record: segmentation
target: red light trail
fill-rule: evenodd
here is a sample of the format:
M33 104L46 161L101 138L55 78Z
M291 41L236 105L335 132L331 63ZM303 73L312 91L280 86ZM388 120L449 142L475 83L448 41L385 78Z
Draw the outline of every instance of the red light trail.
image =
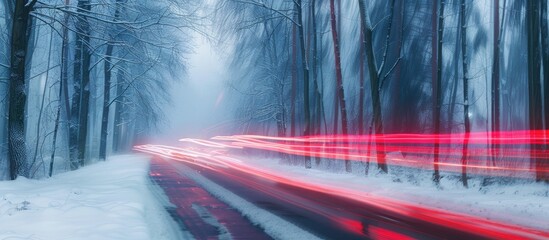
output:
M463 134L452 135L444 134L437 136L433 135L409 134L389 134L381 136L358 136L354 135L344 136L315 136L291 138L287 137L276 137L253 135L218 136L211 139L225 141L231 146L235 147L259 149L294 155L344 160L363 161L375 161L376 155L369 153L376 150L370 143L385 142L384 153L400 152L407 157L402 157L391 155L386 157L389 164L424 169L431 169L433 164L443 167L443 171L461 172L464 165L461 163L462 149L450 144L458 144L462 140ZM545 147L532 149L528 146L545 144L545 137L548 131L519 131L515 132L501 132L497 134L479 133L471 133L469 150L467 156L468 160L466 166L472 174L518 177L529 177L528 174L542 173L549 174L549 152ZM430 158L433 153L432 146L436 141L446 145L441 145L438 152L442 159L435 164ZM538 159L544 163L533 168L529 162L533 159ZM500 154L494 154L491 148L486 147L489 143L498 147ZM497 157L499 160L497 165L487 164L492 157Z
M221 136L211 138L216 141L196 139L183 139L179 141L193 145L178 147L151 145L135 146L135 150L202 167L228 177L236 181L246 182L250 186L256 186L257 190L265 192L270 191L259 186L249 179L241 177L229 171L244 173L259 178L311 191L347 198L389 212L450 228L477 234L484 237L502 239L530 239L549 238L549 232L531 229L487 220L473 216L436 209L344 188L315 183L289 178L282 173L246 164L243 160L228 154L229 149L259 149L295 155L357 161L374 160L376 155L370 153L370 142L377 141L386 143L385 149L386 153L399 151L407 157L397 157L387 156L390 164L409 167L428 168L432 166L432 161L428 158L433 152L427 145L439 141L445 144L457 144L460 135L441 135L437 137L431 135L397 134L380 136L317 136L290 138L283 138L253 135ZM549 167L534 169L529 167L487 166L486 161L491 155L490 149L485 147L487 142L508 145L512 149L503 149L505 153L504 160L526 161L532 156L547 161L547 149L530 149L525 146L515 146L525 144L544 144L547 131L522 131L497 133L498 138L493 138L485 133L472 133L470 142L474 151L470 151L468 168L487 171L491 174L505 176L511 173L535 173L536 171L549 172ZM460 147L442 146L439 154L447 159L438 163L448 171L460 171L462 166L458 161L461 157ZM360 231L361 223L353 219L341 218L297 202L292 203L331 219L335 223L351 231ZM402 236L405 240L407 236L385 229L370 226L367 230L371 237Z

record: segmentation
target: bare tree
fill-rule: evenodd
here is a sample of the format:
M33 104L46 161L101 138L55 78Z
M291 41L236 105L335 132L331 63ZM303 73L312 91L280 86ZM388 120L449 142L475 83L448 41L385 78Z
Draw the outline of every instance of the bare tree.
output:
M439 167L439 148L440 150L439 141L440 128L441 118L440 120L442 101L442 90L441 85L442 65L443 61L442 50L444 22L444 13L445 1L443 0L438 5L438 0L433 0L433 8L432 29L433 33L432 44L433 57L432 64L436 64L436 73L433 69L432 74L437 74L432 76L433 80L433 119L432 119L434 127L433 133L435 134L434 153L434 172L433 179L436 184L438 184L440 180ZM438 6L438 12L437 13L437 5Z
M375 130L375 134L379 136L383 134L383 120L381 108L381 99L380 95L381 89L385 80L399 63L400 57L395 61L391 68L386 69L387 52L389 48L388 44L391 32L395 1L391 1L390 8L390 13L386 41L381 63L379 67L377 65L374 49L373 31L368 12L367 2L363 0L359 0L359 8L362 32L364 36L363 43L367 60L369 77L370 79L373 115L372 122ZM385 150L384 143L379 141L374 140L377 157L378 168L387 174L388 170L385 158Z
M34 0L28 3L24 0L16 0L14 8L14 15L12 23L11 40L11 49L10 54L11 58L10 65L9 96L8 141L8 156L10 160L10 177L13 181L19 175L29 177L26 164L27 158L27 145L25 139L25 108L27 97L25 90L25 75L26 71L28 34L30 19L30 13L37 1Z
M99 158L105 160L107 153L107 140L109 120L110 104L111 98L110 100L112 71L113 67L111 62L114 48L114 40L116 36L113 36L117 33L111 33L111 40L107 43L107 47L105 55L104 66L104 80L103 99L101 129L100 137L100 141ZM113 22L118 22L120 17L120 8L123 3L123 0L116 0L115 5L116 3Z
M330 0L330 14L332 35L334 52L335 62L336 83L337 95L338 102L340 109L341 118L342 134L345 136L349 134L348 127L347 111L345 99L345 93L343 83L342 71L341 62L340 44L339 39L335 11L335 5L334 0ZM349 160L345 160L345 168L347 172L351 172L351 164ZM337 115L337 113L334 114Z
M469 57L467 49L467 36L466 5L465 0L461 0L460 5L460 22L462 59L463 79L464 120L465 131L463 145L462 158L461 162L462 166L462 175L461 180L464 186L468 188L467 173L468 145L471 127L470 121L469 110L469 92L468 65Z
M528 78L529 112L529 125L531 130L539 130L543 129L543 118L540 109L543 109L542 104L541 81L540 31L540 1L528 0L526 10L526 21L528 41ZM540 170L543 168L543 163L544 159L540 159L535 153L532 157L532 165L535 166L536 172L536 181L548 181L549 177L544 175ZM534 143L530 146L536 152L541 150L539 144Z

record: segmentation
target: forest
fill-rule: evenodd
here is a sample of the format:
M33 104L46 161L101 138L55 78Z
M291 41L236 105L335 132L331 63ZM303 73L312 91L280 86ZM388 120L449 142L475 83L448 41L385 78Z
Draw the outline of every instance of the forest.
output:
M431 134L435 139L431 145L414 144L412 140L407 146L424 146L420 153L421 160L430 162L434 184L439 182L444 171L459 165L457 172L463 185L468 186L469 172L487 176L493 170L524 168L534 170L526 178L547 181L545 144L529 144L541 138L545 140L545 130L549 121L549 79L547 75L549 64L549 51L547 2L534 0L488 0L482 1L460 0L381 0L377 1L357 0L303 0L283 1L234 0L219 2L217 19L221 36L236 45L230 54L232 75L229 86L233 89L233 97L240 103L237 112L239 123L236 132L277 136L350 135L381 137L388 134ZM403 150L372 139L366 152L375 154L378 172L388 173L386 156ZM357 166L348 160L338 168L348 172L368 172L369 162ZM510 145L501 144L501 139L519 139L524 137L533 140ZM305 157L292 164L314 168L311 157ZM316 166L322 166L322 159L316 158ZM484 184L489 184L494 180L489 177L484 180ZM449 142L442 143L440 139L449 137ZM509 171L505 176L518 176ZM478 141L479 136L486 141Z
M365 136L369 139L367 151L375 154L375 159L357 162L349 160L337 162L321 157L291 158L289 163L309 168L325 166L347 172L387 173L393 170L388 156L407 152L378 139L395 134L420 134L435 138L432 144L406 143L422 150L411 154L428 162L434 184L446 175L457 175L466 188L471 174L489 175L494 170L531 169L525 176L509 171L503 175L549 182L546 143L532 142L544 139L549 121L549 26L547 1L533 0L232 0L218 1L207 17L201 16L201 1L185 0L0 0L0 75L2 98L0 109L5 117L0 120L0 140L1 146L0 179L39 178L79 168L108 155L130 151L133 145L152 134L163 118L162 105L171 100L166 92L172 82L181 80L186 68L185 57L192 49L192 33L208 34L230 60L227 85L237 121L231 127L232 133L290 137L324 135ZM532 139L509 146L500 139ZM205 30L206 26L213 28L212 34ZM486 185L495 180L486 177ZM459 171L448 171L459 165Z
M199 5L197 1L177 0L148 1L144 0L62 0L29 1L23 0L1 0L0 8L0 72L2 99L0 110L4 116L0 122L0 140L1 144L0 179L14 179L18 176L30 178L42 178L57 173L77 169L99 159L105 159L108 153L118 153L130 151L136 140L151 132L162 117L161 105L170 99L164 93L172 81L184 73L185 68L183 55L191 49L185 33L196 27L197 21L195 12Z

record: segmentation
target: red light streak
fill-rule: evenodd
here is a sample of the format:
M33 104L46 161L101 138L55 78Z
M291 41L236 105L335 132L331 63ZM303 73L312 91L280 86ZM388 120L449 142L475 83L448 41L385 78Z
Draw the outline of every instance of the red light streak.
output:
M324 185L286 177L283 173L248 165L236 158L210 150L183 148L155 145L135 146L135 150L207 168L221 174L236 178L225 170L230 169L249 174L256 177L295 187L346 198L375 207L384 211L397 213L406 216L454 229L471 232L488 238L509 239L549 238L549 233L541 231L487 220L464 214L460 214L387 198L349 189ZM331 217L333 221L346 227L352 231L362 231L362 226L357 221L335 217ZM386 236L403 237L398 239L410 239L403 235L386 230L382 230L374 228L368 228L369 232L380 237ZM329 217L328 213L320 212L318 213ZM273 148L284 149L281 145ZM254 184L249 178L244 180ZM304 209L312 207L303 205Z
M395 240L413 240L414 238L395 232L386 229L373 226L368 226L369 237L375 240L384 240L388 239Z
M362 143L371 141L389 143L402 143L417 144L426 143L431 144L437 142L444 144L454 143L462 141L465 135L462 133L456 133L452 134L401 134L365 135L328 135L297 137L279 137L254 135L217 136L211 139L220 140L251 139L277 141L300 142L318 142L322 143L329 142L351 142ZM532 130L528 131L513 131L491 132L474 132L470 133L469 140L470 144L484 144L489 141L495 144L509 144L513 145L522 144L545 144L549 135L549 130Z
M226 150L250 148L302 156L327 158L337 160L368 161L375 161L377 156L372 150L371 142L386 142L384 149L389 164L431 170L434 164L443 167L442 171L457 172L462 172L461 156L462 152L461 147L454 147L463 140L463 134L444 134L438 135L426 134L387 134L380 136L364 136L351 135L347 136L335 135L299 137L277 137L253 135L219 136L212 138L219 141L186 138L179 140L183 143L191 143L203 148L212 148L216 150L208 150L210 154L225 155ZM531 149L529 144L545 142L545 136L549 134L549 131L513 131L515 132L483 133L471 133L470 144L466 166L470 174L519 177L529 177L529 174L540 173L549 173L549 150L536 148ZM487 164L488 159L492 159L494 152L486 145L489 140L507 148L500 148L501 154L497 155L499 160L497 165ZM439 148L440 162L432 163L431 157L433 153L431 145L436 141L444 143ZM187 148L185 154L195 157L202 157L201 152ZM541 163L534 167L529 163L530 159L537 159ZM393 154L398 152L402 153L404 157ZM177 154L178 149L171 149Z
M359 136L353 135L345 136L337 135L298 137L294 138L253 135L219 136L212 139L229 142L230 145L245 148L252 148L302 156L359 161L368 161L376 159L376 155L367 153L376 149L368 144L371 142L386 142L384 153L401 152L406 158L387 156L390 164L425 169L431 169L433 164L430 158L433 153L431 145L437 142L444 144L459 144L463 138L464 134L442 134L437 136L430 134L389 134L381 136ZM526 177L516 173L549 173L549 152L545 149L530 149L531 144L545 144L548 131L516 131L514 132L501 132L497 134L489 133L471 133L470 140L470 148L466 168L473 170L472 174L487 174L499 176ZM443 159L435 164L444 167L444 171L462 172L461 156L462 152L459 147L442 145L439 149L439 154ZM494 156L490 148L485 147L489 141L494 144L507 147L498 149L503 155L496 155L500 160L498 166L490 166L485 163ZM535 168L531 168L529 163L530 159L537 159L548 164L540 164ZM527 167L510 167L509 165L516 165L517 161L523 161Z

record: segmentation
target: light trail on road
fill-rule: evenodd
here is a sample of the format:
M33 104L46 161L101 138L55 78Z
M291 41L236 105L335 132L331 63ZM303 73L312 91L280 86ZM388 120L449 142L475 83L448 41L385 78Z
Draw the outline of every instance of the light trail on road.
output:
M549 238L548 232L492 221L469 215L437 209L353 190L294 179L276 171L246 164L242 159L228 153L229 149L253 148L297 155L362 161L366 158L374 158L360 152L366 150L355 145L345 146L335 145L342 142L350 143L365 140L365 136L324 136L293 138L281 138L249 135L213 137L215 141L195 139L181 139L182 142L191 143L195 145L191 147L185 146L178 147L157 145L146 145L136 146L134 150L201 167L233 181L241 182L257 190L266 194L278 192L274 197L312 212L327 219L347 230L373 238L377 235L396 236L414 236L415 229L410 229L410 223L430 224L445 231L459 232L486 238L505 239L538 239ZM406 226L395 232L389 229L366 225L364 219L373 218L366 213L362 214L353 212L338 213L332 209L342 208L336 203L331 203L331 209L326 207L320 207L287 198L284 193L256 183L253 178L265 180L297 189L312 196L303 195L302 198L310 198L317 194L321 194L322 198L331 197L359 204L366 209L373 209L378 212L380 216L400 219L399 225ZM428 163L419 159L390 159L397 164L417 167ZM494 170L517 171L533 171L529 169L467 165L470 168L480 168ZM396 138L403 137L407 143L410 135L399 135L383 137L386 142L397 143ZM424 154L429 150L424 147L414 150L412 145L409 153ZM435 138L425 136L417 138L423 143ZM448 167L462 167L458 164L439 163ZM441 152L446 153L451 153L449 148ZM500 137L501 142L511 141ZM343 149L349 150L349 153L341 153ZM329 145L330 149L323 146ZM540 132L535 136L541 136Z
M434 164L443 167L442 171L461 172L464 166L473 174L515 177L516 178L528 178L535 173L549 174L549 154L546 137L549 136L549 131L521 131L490 133L481 132L471 133L469 137L469 149L467 153L467 164L462 163L462 148L457 146L463 141L464 134L390 134L367 136L350 135L346 136L336 135L297 137L278 137L254 135L216 136L213 140L224 141L233 146L271 151L300 156L326 158L338 160L349 160L367 162L375 161L377 154L371 154L376 151L383 154L400 153L405 157L391 155L387 156L388 164L425 169L432 169ZM438 153L441 159L436 163L432 163L433 146L437 141L440 145ZM378 143L383 143L383 148L376 148ZM535 159L536 164L530 164ZM496 165L494 159L498 161Z

